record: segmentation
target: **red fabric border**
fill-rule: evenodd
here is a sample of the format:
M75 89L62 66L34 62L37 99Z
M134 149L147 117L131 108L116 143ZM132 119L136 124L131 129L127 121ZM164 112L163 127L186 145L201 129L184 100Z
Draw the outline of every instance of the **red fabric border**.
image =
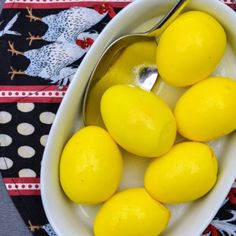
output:
M25 177L19 178L3 178L3 180L9 195L12 196L23 196L21 195L28 196L40 196L41 192L40 191L40 178Z
M15 85L11 86L7 86L3 85L5 86L0 86L0 91L59 91L57 85L35 85L37 86L32 85L14 86ZM62 91L66 91L68 87L69 86L64 86L59 90Z
M75 7L77 6L84 7L93 7L94 5L107 3L113 7L119 8L123 8L128 5L131 1L129 2L105 2L101 1L93 2L86 1L82 2L78 2L74 1L76 2L64 2L40 3L30 3L14 2L10 3L10 2L5 3L3 7L5 9L23 9L29 7L27 8L36 9L55 9Z
M18 177L20 178L14 177L6 177L4 178L3 179L3 180L5 184L10 183L12 184L17 183L40 183L40 178L36 177Z
M60 90L59 91L58 86L54 85L50 86L46 85L47 86L0 86L0 103L13 103L20 102L25 103L29 102L40 103L61 103L62 100L65 94L68 87L69 86L65 86Z
M112 1L95 1L97 2L91 1L82 1L84 2L72 1L64 0L64 2L55 2L55 0L52 0L52 2L47 2L42 0L38 0L38 3L20 2L16 0L12 0L12 2L8 2L3 5L4 10L5 9L23 9L28 7L34 9L53 9L68 8L77 6L86 7L91 7L95 5L96 4L100 4L107 3L113 7L122 8L123 8L133 1L131 0L126 2ZM233 9L236 10L236 3L230 3L226 1L224 3Z
M227 4L226 2L226 6L227 5L233 9L236 10L236 3L229 3Z

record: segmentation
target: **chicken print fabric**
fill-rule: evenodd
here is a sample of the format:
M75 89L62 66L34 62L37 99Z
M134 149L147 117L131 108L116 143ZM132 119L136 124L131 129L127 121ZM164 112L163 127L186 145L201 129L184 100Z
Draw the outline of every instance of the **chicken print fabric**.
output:
M57 236L47 219L42 204L40 194L40 167L43 153L51 127L59 106L76 71L84 57L108 22L121 10L129 4L132 0L105 0L99 1L93 0L87 1L81 0L7 0L0 17L0 144L0 170L7 190L28 228L34 235L43 236ZM218 213L201 236L236 236L236 187L235 183ZM231 7L236 8L235 1L228 0L224 2Z
M48 29L44 35L40 37L32 37L32 40L36 39L37 40L41 39L50 42L62 42L66 43L67 42L74 43L77 38L79 34L89 29L98 23L107 15L114 17L116 13L112 7L106 4L102 5L94 5L93 8L79 7L74 7L60 12L56 14L54 14L44 17L37 17L32 14L32 10L28 9L28 15L25 16L29 18L30 22L35 21L40 21L47 25Z
M65 72L65 68L84 56L98 35L98 33L91 33L80 33L74 40L66 41L56 41L50 44L42 46L41 48L29 50L24 52L19 51L14 48L14 44L9 40L9 47L8 51L12 53L12 56L24 56L30 61L29 65L25 71L21 70L17 70L12 67L10 72L7 74L11 74L11 79L13 79L18 75L23 75L34 76L42 78L49 81L49 82L54 83L66 85L68 80L64 81L68 76L72 77L73 76L72 70L68 70L69 74L66 74L64 78L60 76L61 73Z
M10 30L11 28L17 20L19 15L19 13L17 13L5 26L0 32L0 37L1 37L6 34L17 35L21 35L21 34L15 31ZM0 25L3 23L2 21Z
M96 4L92 7L74 7L64 10L52 10L49 14L45 15L44 11L35 10L29 7L16 13L8 23L1 31L1 36L8 35L16 35L22 37L8 37L8 40L2 39L4 44L8 47L8 57L11 63L10 68L8 61L6 66L3 62L0 68L1 77L8 77L13 81L8 81L8 84L14 84L17 79L27 81L26 84L31 84L33 79L27 77L38 77L33 80L39 84L49 84L68 85L74 74L82 58L89 49L97 37L99 33L109 20L116 15L114 8L108 4ZM3 19L8 18L9 13L4 10L2 14ZM18 30L9 30L12 28L18 28ZM5 18L4 13L8 13Z

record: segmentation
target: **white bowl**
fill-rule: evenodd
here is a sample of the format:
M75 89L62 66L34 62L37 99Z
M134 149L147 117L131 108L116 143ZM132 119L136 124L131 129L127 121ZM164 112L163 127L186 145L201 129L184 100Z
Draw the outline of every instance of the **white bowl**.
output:
M41 191L44 208L49 221L59 236L92 236L92 223L98 207L89 207L76 205L66 198L60 186L58 170L61 152L65 144L71 135L81 127L81 104L87 81L91 72L103 50L106 45L119 36L130 32L141 25L146 25L151 23L142 24L158 16L162 15L173 5L176 0L137 0L129 5L123 10L108 24L84 59L77 72L61 104L51 130L42 160L41 177ZM191 203L168 206L172 212L171 222L163 235L174 236L183 236L187 235L196 236L200 235L210 222L217 212L225 198L236 176L235 168L236 164L236 134L231 135L215 141L211 143L219 157L219 175L217 183L213 190L205 197L197 201ZM236 79L235 57L236 53L236 27L235 29L236 16L233 11L218 0L191 0L187 10L194 9L204 11L214 16L219 20L226 30L229 43L226 54L221 64L215 73L229 76ZM136 164L137 170L131 169L133 159L126 162L124 177L120 188L142 185L142 178L146 163L141 158ZM131 172L138 178L133 181L128 181Z

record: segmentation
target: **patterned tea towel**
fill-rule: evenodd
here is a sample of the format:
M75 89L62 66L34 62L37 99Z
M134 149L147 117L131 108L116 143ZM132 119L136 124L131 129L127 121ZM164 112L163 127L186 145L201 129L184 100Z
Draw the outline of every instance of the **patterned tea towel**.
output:
M129 4L130 0L20 0L6 0L0 18L0 168L6 188L21 216L31 232L35 235L46 236L56 235L45 215L40 196L40 165L44 149L50 129L59 106L74 75L84 56L107 23L123 8ZM218 213L205 231L203 236L236 236L236 183L235 183ZM236 10L236 1L226 0L225 3Z

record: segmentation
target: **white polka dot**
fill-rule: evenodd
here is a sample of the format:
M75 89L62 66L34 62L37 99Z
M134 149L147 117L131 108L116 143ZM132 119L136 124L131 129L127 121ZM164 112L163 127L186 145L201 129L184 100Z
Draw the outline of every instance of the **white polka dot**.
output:
M22 123L18 125L17 128L18 133L26 136L28 135L32 135L30 134L34 133L35 129L34 126L28 123Z
M17 107L19 111L20 110L22 112L31 112L34 108L35 107L33 103L17 103Z
M13 165L13 161L9 158L5 157L1 157L0 160L0 170L5 170L10 169Z
M48 137L48 135L43 135L42 137L41 135L40 142L42 146L46 146L47 141Z
M34 156L35 155L35 151L32 147L28 146L22 146L18 148L18 152L19 156L23 157L24 158L30 158Z
M9 146L12 142L12 139L9 135L5 134L0 134L0 146L3 147Z
M18 173L19 177L36 177L36 175L35 171L34 171L31 169L30 169L24 168L26 169L21 169Z
M40 114L39 118L42 123L47 124L52 124L54 120L55 116L55 114L51 112L44 112Z
M3 111L1 111L0 114L0 123L3 124L10 122L12 118L12 116L9 112Z

